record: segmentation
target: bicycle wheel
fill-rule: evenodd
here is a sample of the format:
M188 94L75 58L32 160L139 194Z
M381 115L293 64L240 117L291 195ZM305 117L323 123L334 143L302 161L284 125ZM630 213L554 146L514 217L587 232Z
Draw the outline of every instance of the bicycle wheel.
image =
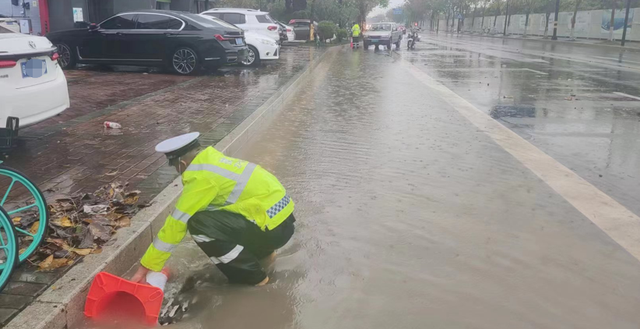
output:
M34 253L40 244L45 238L48 225L48 211L46 201L42 193L32 181L28 179L25 175L15 169L4 166L0 166L0 186L6 189L0 202L0 207L4 208L14 224L19 248L19 263L23 262ZM0 193L2 193L2 188L0 188Z
M4 209L0 208L0 292L8 282L14 268L18 262L18 242L13 225L9 216Z

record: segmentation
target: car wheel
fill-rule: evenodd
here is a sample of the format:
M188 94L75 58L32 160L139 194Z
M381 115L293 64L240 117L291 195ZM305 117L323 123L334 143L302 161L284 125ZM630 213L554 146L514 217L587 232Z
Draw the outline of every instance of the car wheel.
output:
M57 51L59 56L58 59L58 63L62 69L71 69L75 67L77 63L76 55L71 51L71 47L64 43L60 43L56 45Z
M260 58L258 50L253 46L249 45L248 47L248 51L247 56L241 63L242 65L247 66L255 66L259 64L260 62Z
M169 65L172 71L178 74L184 75L188 75L196 73L199 71L199 62L197 54L193 49L186 47L180 47L175 50L172 54L170 58Z

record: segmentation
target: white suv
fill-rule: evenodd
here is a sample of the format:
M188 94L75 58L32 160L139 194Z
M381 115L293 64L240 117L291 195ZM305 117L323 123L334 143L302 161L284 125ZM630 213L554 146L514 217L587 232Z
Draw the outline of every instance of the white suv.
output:
M279 43L279 27L275 20L272 19L267 12L252 9L234 8L214 8L201 13L203 15L213 16L235 25L246 31L253 31L273 39Z

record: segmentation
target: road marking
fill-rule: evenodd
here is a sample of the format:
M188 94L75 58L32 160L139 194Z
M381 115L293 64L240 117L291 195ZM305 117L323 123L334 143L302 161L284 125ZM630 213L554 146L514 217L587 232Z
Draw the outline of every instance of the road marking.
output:
M640 261L640 218L622 205L566 167L470 103L447 87L407 61L402 60L402 64L415 77L430 89L436 92L449 104L479 129L483 131L505 150L517 159L585 216L634 257Z
M634 99L639 100L640 100L640 97L634 96L620 92L613 92L613 94L614 94L625 97Z
M524 70L529 71L537 74L544 75L548 75L548 73L543 72L535 70L528 68L523 68L525 69L521 69Z
M436 68L433 70L440 71L484 71L495 72L497 68L441 68ZM531 69L529 68L500 68L499 71L527 71L532 72L536 74L543 75L548 75L548 73Z

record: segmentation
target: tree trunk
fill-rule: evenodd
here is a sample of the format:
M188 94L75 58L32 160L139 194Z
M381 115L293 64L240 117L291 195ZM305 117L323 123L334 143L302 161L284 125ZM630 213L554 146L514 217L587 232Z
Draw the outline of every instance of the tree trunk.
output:
M484 32L484 23L485 17L486 5L484 5L483 8L482 14L481 27L481 31Z
M476 9L475 7L472 14L471 31L472 33L474 29L475 18L476 16Z
M450 13L451 12L447 11L445 22L446 22L445 27L445 34L448 31L449 27L449 19Z
M529 18L530 14L527 10L525 21L525 25L523 35L525 37L527 36L527 32L529 24Z
M571 21L570 40L575 40L575 29L576 17L578 10L580 4L582 0L577 0L575 5L573 15Z
M609 41L614 41L614 27L615 19L616 1L614 0L612 0L612 7L610 20L609 35Z
M546 39L548 36L548 32L549 20L551 12L550 13L550 8L551 7L547 6L547 10L545 16L545 21L544 38Z
M433 31L434 29L433 22L434 24L435 11L432 11L431 15L430 26L430 31Z

